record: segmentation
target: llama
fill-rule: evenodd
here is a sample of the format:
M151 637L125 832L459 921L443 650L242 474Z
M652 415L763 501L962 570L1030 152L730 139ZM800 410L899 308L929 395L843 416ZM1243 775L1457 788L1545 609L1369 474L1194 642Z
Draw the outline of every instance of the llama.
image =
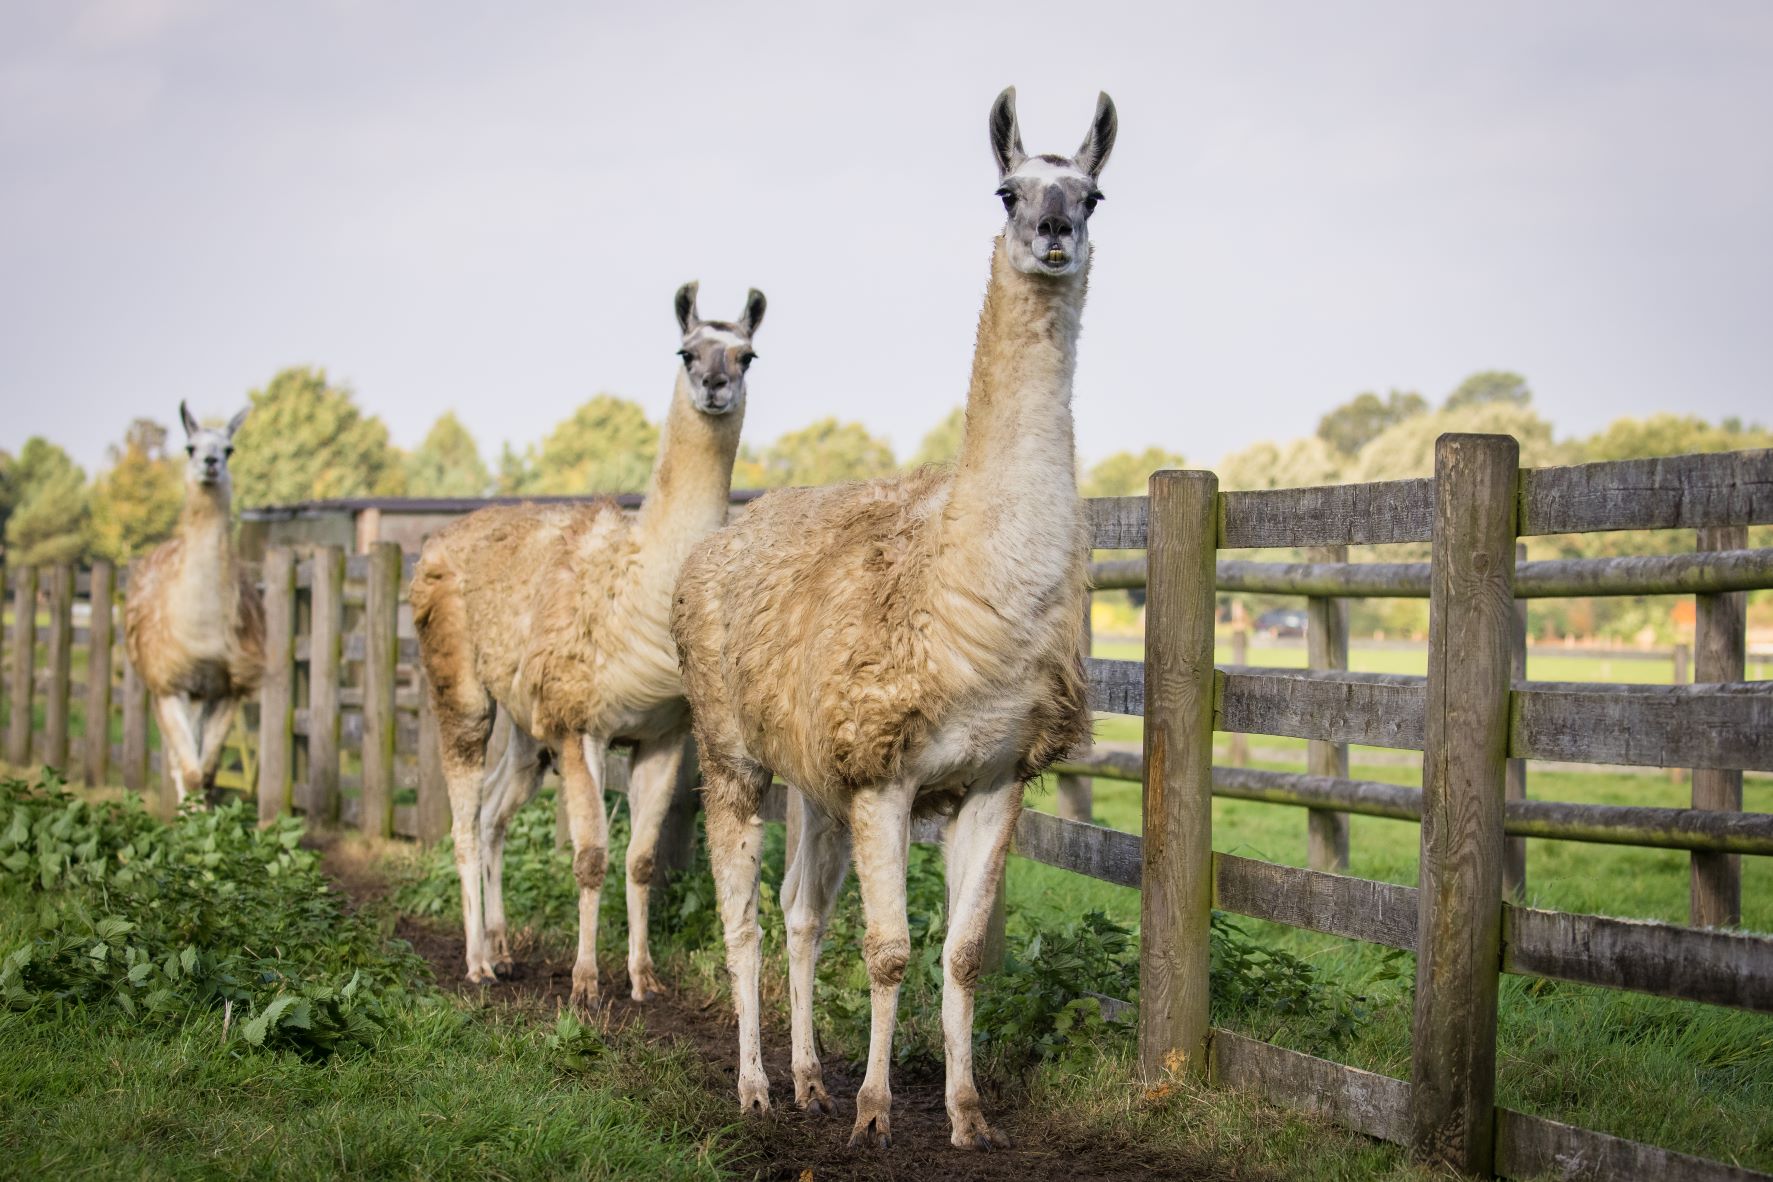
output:
M242 410L221 431L202 428L182 401L179 414L187 436L184 504L174 536L131 566L124 613L125 641L129 659L151 695L163 742L166 770L180 804L201 791L206 804L215 802L214 779L224 742L242 701L256 691L263 677L265 629L263 602L255 581L236 553L231 538L231 484L228 467L233 437L249 412Z
M647 942L649 890L656 848L689 737L689 722L669 620L671 594L681 563L693 544L725 523L756 332L765 312L765 296L753 288L738 322L701 320L693 282L675 295L682 358L659 452L641 510L632 520L610 498L587 504L485 508L436 532L425 545L409 593L439 730L463 903L468 981L490 982L511 965L502 894L503 845L509 819L535 793L549 759L557 760L562 775L579 893L579 937L570 1004L587 1015L599 1005L595 933L608 844L602 785L605 753L617 739L636 743L629 793L632 833L626 859L631 996L641 1002L662 991ZM487 741L497 708L512 719L511 741L490 774L485 771Z
M995 244L973 365L963 443L955 469L767 495L689 555L679 582L672 616L700 752L709 843L739 1026L741 1109L765 1113L770 1102L760 1054L758 884L762 829L757 808L774 772L795 786L798 834L780 895L788 931L793 1080L797 1104L810 1112L834 1112L813 1041L812 992L818 947L852 847L867 921L863 952L871 983L872 1033L850 1144L890 1145L889 1057L897 996L910 952L905 888L913 814L946 813L948 931L942 956L946 1099L954 1146L989 1150L1008 1141L983 1118L970 1061L973 1002L987 925L1026 781L1087 736L1090 726L1078 640L1089 538L1075 483L1071 394L1075 348L1090 256L1086 222L1102 195L1095 184L1116 136L1116 110L1104 93L1076 158L1023 153L1010 88L994 102L989 125L1008 222Z

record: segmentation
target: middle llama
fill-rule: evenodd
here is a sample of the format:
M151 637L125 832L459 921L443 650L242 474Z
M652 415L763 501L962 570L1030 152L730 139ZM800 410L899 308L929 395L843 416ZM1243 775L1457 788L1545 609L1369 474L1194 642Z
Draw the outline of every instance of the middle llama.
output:
M971 1069L973 1003L989 917L1027 781L1090 733L1080 639L1090 533L1076 486L1071 399L1077 337L1091 255L1087 221L1102 197L1096 183L1116 137L1116 110L1104 93L1075 157L1024 153L1010 89L991 108L989 129L1007 221L993 251L956 468L833 487L770 492L697 548L684 565L672 617L701 755L708 837L739 1025L738 1092L743 1109L768 1110L769 1091L760 1054L758 884L763 829L757 810L774 772L797 788L798 832L781 891L788 936L793 1078L796 1100L805 1110L833 1112L814 1043L811 997L818 946L852 848L867 925L863 951L871 984L872 1022L866 1074L858 1095L851 1144L890 1142L889 1062L899 988L910 954L905 876L913 814L947 813L947 933L942 955L946 1098L954 1146L989 1150L1007 1141L983 1116Z
M439 530L424 545L409 595L438 726L462 896L468 981L488 982L511 965L502 893L502 849L509 820L536 792L550 755L558 760L570 825L580 924L570 1004L583 1014L599 1005L596 947L598 909L607 860L607 825L602 788L605 755L612 740L636 743L629 792L632 832L626 860L630 993L639 1002L660 990L647 942L648 896L655 852L689 734L689 721L669 619L672 590L685 557L698 541L725 523L746 398L746 373L755 355L751 342L765 312L765 296L753 288L737 322L703 321L697 313L694 282L676 292L681 361L658 455L639 514L631 519L611 498L582 504L502 506L480 510ZM497 703L512 719L511 741L490 773L484 766Z

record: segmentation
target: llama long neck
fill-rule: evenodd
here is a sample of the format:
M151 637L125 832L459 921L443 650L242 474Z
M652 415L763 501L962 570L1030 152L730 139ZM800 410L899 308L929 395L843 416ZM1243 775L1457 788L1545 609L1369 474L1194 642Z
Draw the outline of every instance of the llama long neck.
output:
M642 553L654 569L667 573L672 580L692 545L726 523L733 469L742 425L743 406L724 415L712 416L701 413L692 404L688 376L680 369L661 444L636 525Z
M233 556L231 541L230 493L226 484L206 485L190 484L187 488L177 531L183 543L186 573L187 578L217 576L232 568Z
M990 280L979 322L963 439L943 527L939 561L946 578L968 580L1004 614L1031 611L1050 600L1053 588L1071 577L1078 560L1078 523L1082 507L1077 494L1071 398L1076 348L1089 264L1074 275L1056 278L1022 273L1011 264L1001 236L994 249Z

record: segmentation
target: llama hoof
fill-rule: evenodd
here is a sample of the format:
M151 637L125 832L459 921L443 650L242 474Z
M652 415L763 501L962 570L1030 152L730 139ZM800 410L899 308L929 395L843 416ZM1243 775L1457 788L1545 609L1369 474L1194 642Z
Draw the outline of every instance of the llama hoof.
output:
M797 1085L796 1102L799 1108L810 1116L826 1116L835 1115L836 1111L835 1104L822 1083L817 1078Z
M580 1019L591 1019L601 1009L601 998L595 986L588 988L575 985L569 1000L570 1010Z
M857 1094L857 1116L849 1143L850 1148L872 1147L886 1149L891 1147L890 1116L890 1096L872 1098L865 1092Z
M637 1002L648 1002L667 991L650 965L637 971L631 970L631 998Z
M767 1081L748 1081L741 1079L739 1086L739 1095L741 1111L746 1116L766 1117L771 1112Z
M513 971L515 965L511 959L507 958L494 961L493 971L496 978L503 979L509 977Z
M956 1148L989 1153L995 1150L1009 1148L1011 1143L1006 1136L986 1123L979 1111L975 1108L970 1111L964 1111L953 1120L953 1130L951 1142Z
M468 967L466 979L469 984L486 986L496 984L498 980L498 975L490 964L482 964Z

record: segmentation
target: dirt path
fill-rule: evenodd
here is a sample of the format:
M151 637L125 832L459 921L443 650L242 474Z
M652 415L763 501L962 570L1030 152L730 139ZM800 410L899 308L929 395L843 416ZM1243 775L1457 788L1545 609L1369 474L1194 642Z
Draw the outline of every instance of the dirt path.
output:
M1017 1096L986 1093L982 1099L1014 1146L992 1154L965 1153L950 1146L941 1074L895 1069L893 1081L893 1144L889 1151L847 1149L861 1067L831 1057L825 1064L826 1083L839 1108L836 1117L809 1118L793 1107L787 1029L765 1025L764 1056L776 1107L771 1116L745 1126L747 1153L739 1168L759 1179L830 1182L852 1179L981 1182L1101 1182L1131 1178L1205 1180L1267 1177L1233 1164L1183 1160L1129 1143L1105 1143L1099 1135L1086 1139L1043 1122L1041 1113L1019 1105ZM642 1021L649 1040L687 1043L703 1064L707 1086L722 1098L736 1098L736 1024L729 1006L719 999L673 992L643 1005L627 998L625 973L605 965L602 978L607 1020L617 1030ZM429 961L441 987L466 997L535 1012L539 1021L553 1019L571 993L571 960L534 948L522 949L510 979L490 988L468 985L463 976L463 940L458 926L400 917L395 932ZM385 897L389 885L359 847L320 845L328 873L358 905Z

